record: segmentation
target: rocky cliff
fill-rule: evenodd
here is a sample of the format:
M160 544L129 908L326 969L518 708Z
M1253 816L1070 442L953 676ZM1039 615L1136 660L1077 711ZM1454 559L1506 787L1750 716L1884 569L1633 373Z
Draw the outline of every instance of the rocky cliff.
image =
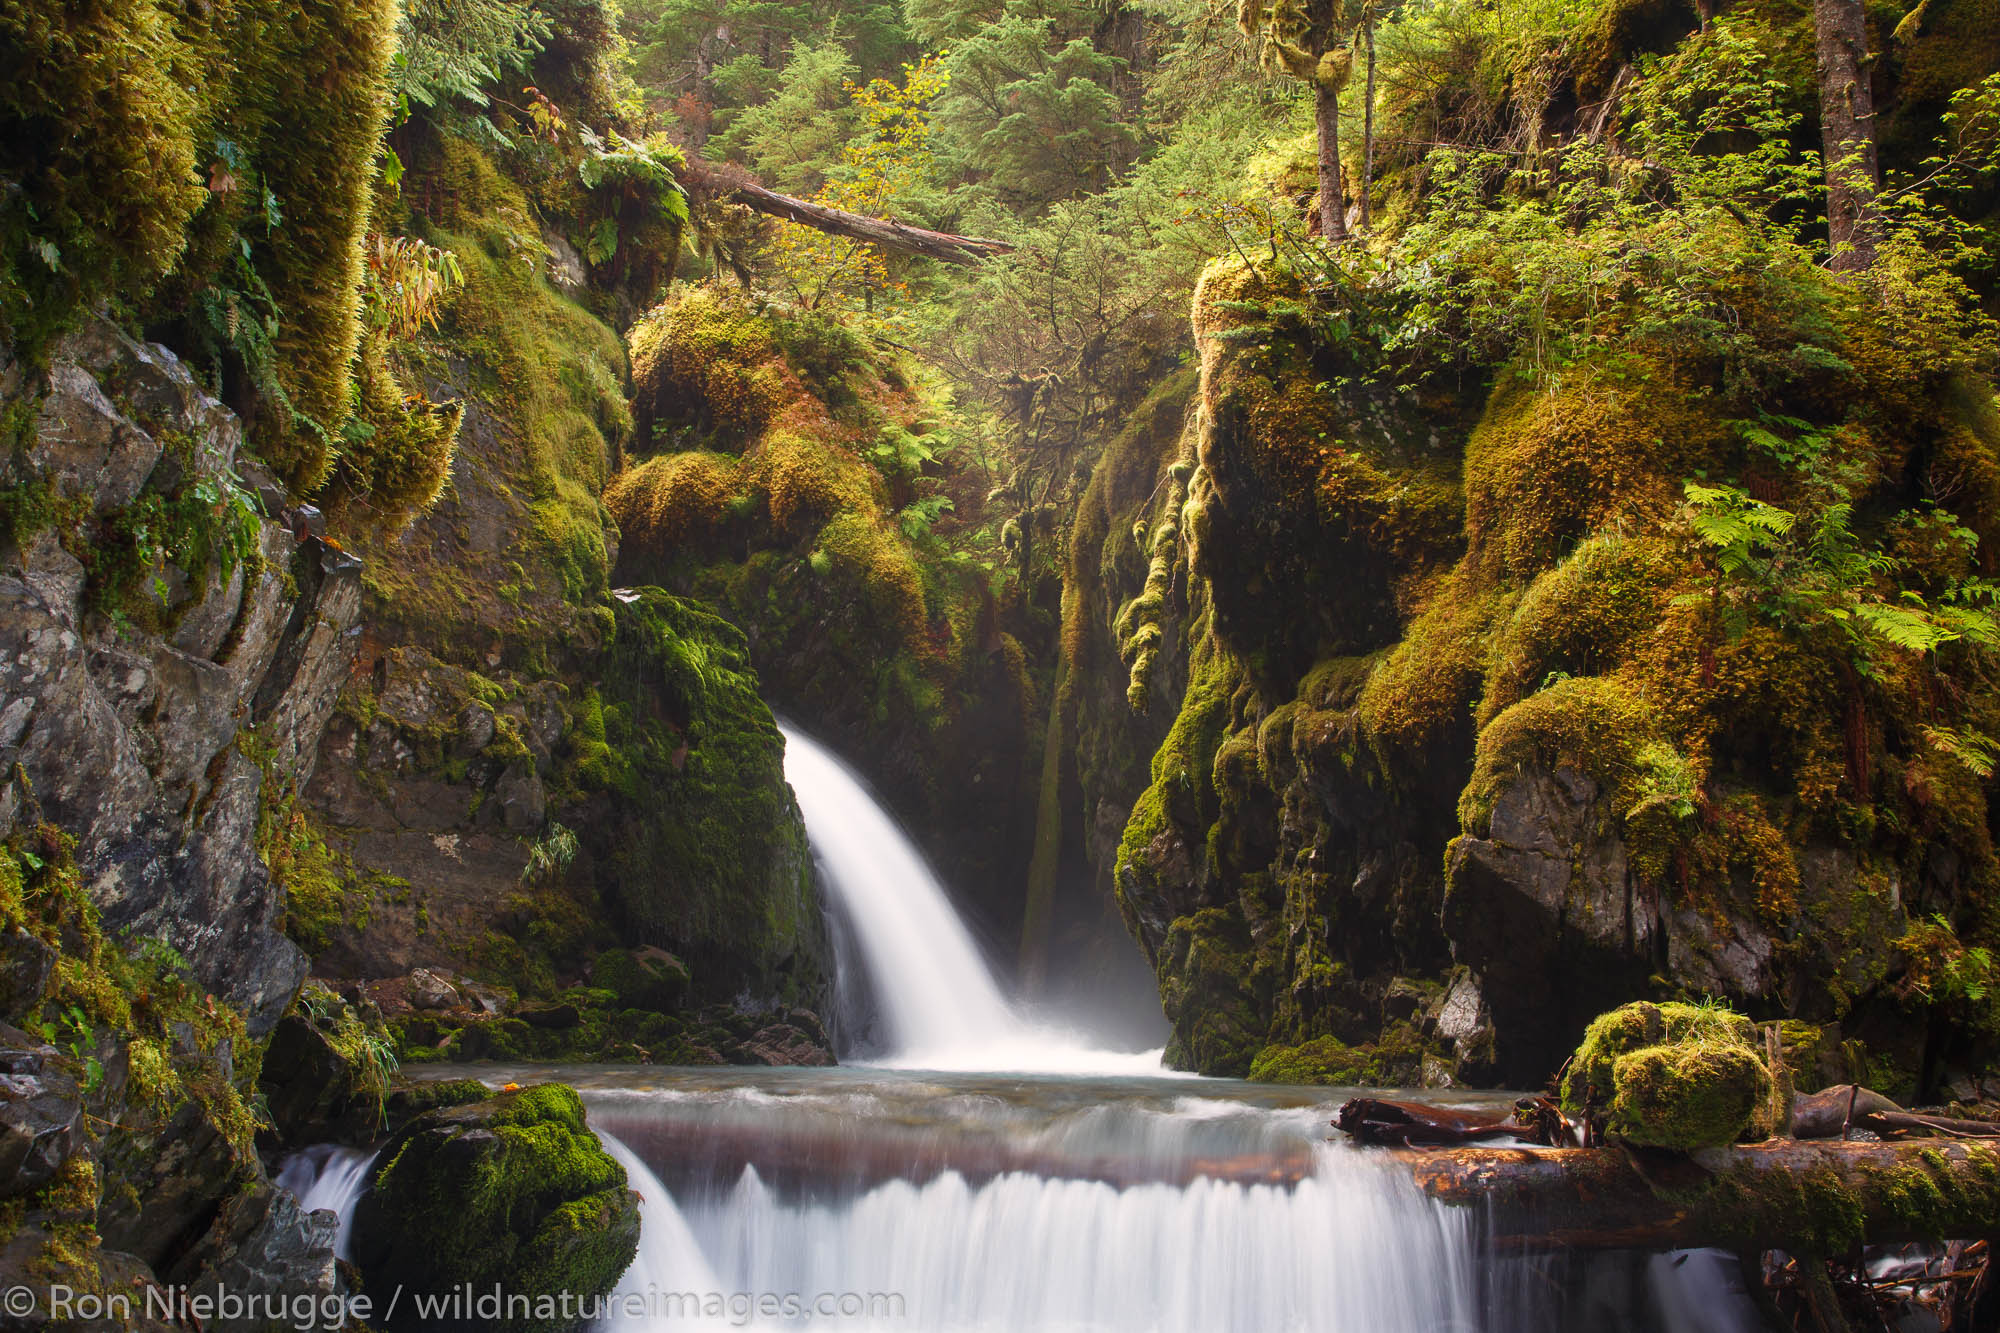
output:
M4 976L5 1194L13 1211L3 1260L11 1272L102 1291L147 1276L255 1289L331 1292L335 1285L331 1226L265 1180L250 1110L262 1041L292 1002L311 960L285 934L287 903L262 857L275 789L310 767L358 642L360 563L316 535L317 511L286 507L283 490L240 454L243 429L173 355L96 319L63 343L44 373L11 363L0 374L9 433L0 537L0 761L7 773L0 809Z

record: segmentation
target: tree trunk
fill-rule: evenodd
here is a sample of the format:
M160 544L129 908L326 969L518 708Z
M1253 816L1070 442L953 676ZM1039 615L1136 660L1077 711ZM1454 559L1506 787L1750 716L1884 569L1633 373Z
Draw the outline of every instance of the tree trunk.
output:
M1698 1152L1692 1158L1609 1149L1562 1150L1487 1148L1388 1150L1410 1165L1419 1188L1442 1202L1478 1208L1502 1246L1661 1249L1713 1246L1740 1252L1777 1248L1797 1253L1844 1253L1856 1243L1881 1244L1988 1237L2000 1230L2000 1150L1984 1144L1930 1141L1899 1143L1774 1141Z
M1374 147L1374 109L1377 67L1374 17L1371 10L1365 23L1366 69L1364 94L1363 133L1363 158L1360 197L1359 228L1364 235L1370 231L1372 222L1372 190Z
M1320 231L1322 239L1332 243L1344 242L1347 236L1339 148L1339 111L1337 90L1315 82L1315 108L1318 145L1318 175L1320 191Z
M998 239L972 237L934 231L838 209L769 190L739 170L691 157L680 178L690 192L741 204L756 211L829 234L858 239L889 249L961 265L973 265L1013 250L1012 244Z
M1879 174L1864 11L1860 0L1814 0L1818 83L1831 255L1829 268L1837 273L1863 271L1873 264L1879 239L1876 202Z

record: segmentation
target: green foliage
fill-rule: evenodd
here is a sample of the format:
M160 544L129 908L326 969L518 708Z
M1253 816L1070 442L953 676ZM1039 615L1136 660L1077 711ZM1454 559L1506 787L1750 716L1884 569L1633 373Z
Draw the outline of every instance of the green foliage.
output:
M398 98L421 108L444 107L457 100L475 108L488 105L488 88L506 76L521 74L549 39L551 31L547 14L528 0L409 0L400 17L391 87Z

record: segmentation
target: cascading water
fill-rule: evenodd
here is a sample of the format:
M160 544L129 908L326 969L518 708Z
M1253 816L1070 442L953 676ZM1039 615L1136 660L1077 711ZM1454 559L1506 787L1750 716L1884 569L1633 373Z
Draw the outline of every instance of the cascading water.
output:
M894 1050L882 1064L794 1070L565 1069L587 1100L591 1122L642 1198L640 1252L612 1298L600 1333L677 1328L797 1328L807 1323L918 1333L1577 1333L1750 1333L1760 1327L1725 1258L1704 1254L1592 1258L1571 1272L1561 1262L1496 1257L1473 1210L1449 1208L1422 1195L1396 1158L1329 1140L1328 1121L1343 1093L1166 1076L1155 1053L1108 1054L1030 1024L1009 1004L922 858L852 774L822 748L788 728L786 769L847 933L866 968ZM288 1161L280 1181L342 1217L341 1245L371 1158L348 1149L317 1149ZM482 1076L530 1080L535 1072L486 1069ZM1465 1104L1493 1104L1496 1094L1467 1094Z
M1024 1021L1009 1004L971 936L921 854L853 773L826 749L789 726L781 726L786 741L785 774L797 797L815 856L849 926L875 994L891 1046L879 1063L907 1068L1092 1072L1158 1070L1158 1052L1124 1053L1093 1050L1075 1034L1039 1028Z
M340 1146L319 1146L294 1154L282 1164L275 1183L293 1192L304 1211L333 1211L338 1219L335 1253L339 1259L350 1259L352 1219L355 1205L366 1185L368 1173L377 1155L373 1152Z
M852 1301L863 1314L843 1324L927 1330L1173 1330L1258 1333L1423 1333L1480 1328L1469 1215L1432 1204L1386 1159L1323 1141L1321 1107L1291 1095L1203 1081L960 1078L886 1071L802 1071L720 1081L688 1071L586 1092L593 1122L644 1163L648 1216L638 1272L672 1290ZM654 1233L654 1190L672 1196L675 1220Z

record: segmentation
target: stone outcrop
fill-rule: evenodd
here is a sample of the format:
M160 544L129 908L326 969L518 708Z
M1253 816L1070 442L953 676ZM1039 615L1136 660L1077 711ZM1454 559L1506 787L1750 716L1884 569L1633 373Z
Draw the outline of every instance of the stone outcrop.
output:
M242 428L175 357L99 321L73 339L41 388L11 368L0 391L32 412L31 446L5 461L4 483L53 510L84 507L100 525L93 559L118 540L139 544L146 561L132 611L101 614L91 573L51 526L25 536L0 567L0 762L11 779L0 793L0 834L35 812L77 837L77 861L108 929L163 941L188 958L205 984L244 1011L253 1034L266 1033L288 1004L308 966L304 954L281 934L284 906L254 847L266 766L305 775L351 657L360 605L359 562L259 509L276 489L239 487ZM196 543L188 549L208 559L184 569L182 553L144 548L166 522L161 508L191 502L219 527L238 523L252 549L227 562Z
M243 427L173 355L97 319L68 339L42 373L0 357L0 403L7 429L0 483L0 825L19 925L0 939L0 1013L41 1024L46 1000L70 1005L63 1051L0 1024L0 1194L21 1198L22 1221L0 1256L0 1278L138 1292L149 1282L191 1283L198 1290L325 1296L339 1291L330 1216L303 1214L294 1196L265 1179L238 1084L241 1044L267 1035L296 996L309 959L284 933L288 902L266 868L259 836L274 797L308 775L354 651L361 600L360 563L320 537L316 513L288 507L283 489L240 453Z

